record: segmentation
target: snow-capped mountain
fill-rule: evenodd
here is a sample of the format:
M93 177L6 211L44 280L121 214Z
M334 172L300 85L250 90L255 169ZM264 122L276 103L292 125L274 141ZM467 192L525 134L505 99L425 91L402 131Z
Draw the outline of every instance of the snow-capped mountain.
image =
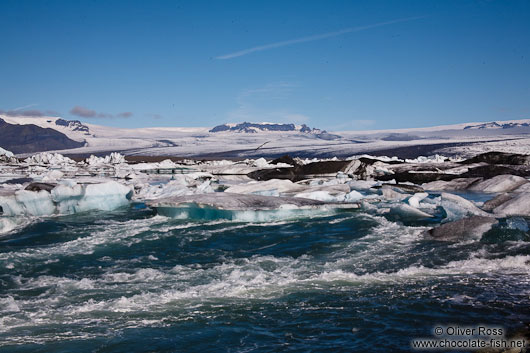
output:
M216 126L208 131L211 133L230 132L241 133L250 133L273 132L295 132L314 135L315 137L326 140L333 140L342 138L338 135L329 133L325 130L315 128L311 128L305 124L299 125L292 124L268 123L260 123L242 122L244 123L232 124L224 124Z
M254 133L263 132L294 132L309 133L317 135L323 133L327 133L326 131L321 129L311 128L305 124L299 125L292 124L270 123L260 123L242 122L244 123L230 124L224 124L216 126L208 131L213 133L220 132Z
M73 131L78 131L83 132L87 135L90 135L90 132L89 127L83 124L78 120L67 120L60 118L59 118L55 120L55 124L58 126L63 126L68 128Z
M0 115L0 119L11 125L22 126L32 125L44 128L44 131L54 130L79 144L70 143L49 145L40 143L29 148L19 140L17 134L10 134L10 146L19 146L11 149L18 154L40 151L60 151L60 153L87 154L107 153L117 151L127 155L166 155L186 157L222 158L229 157L245 158L259 156L280 156L287 153L298 156L311 157L348 156L379 151L394 155L401 155L405 158L450 148L452 154L465 153L474 149L481 149L487 144L495 144L496 150L530 153L530 119L505 121L468 123L442 126L402 129L362 131L343 131L334 134L304 125L272 123L254 123L248 122L218 125L212 128L199 127L195 128L161 127L131 129L110 127L55 117L16 117ZM35 138L43 135L34 128L30 128ZM0 136L0 147L9 148L3 145L7 140Z
M507 129L521 127L530 127L530 123L524 120L523 121L517 122L494 122L484 123L473 125L469 125L465 127L464 126L464 130L473 129Z

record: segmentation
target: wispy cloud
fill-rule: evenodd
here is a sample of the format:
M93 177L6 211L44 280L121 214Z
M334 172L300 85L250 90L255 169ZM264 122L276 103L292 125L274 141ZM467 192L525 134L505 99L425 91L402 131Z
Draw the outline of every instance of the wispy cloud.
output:
M125 112L119 113L115 115L107 113L99 112L95 111L95 110L80 106L75 106L70 110L70 114L85 118L112 118L116 117L121 118L128 118L134 115L132 112Z
M230 59L242 56L256 52L268 50L285 46L324 39L338 36L349 33L356 32L389 25L402 22L407 22L423 18L426 16L419 16L417 17L410 17L397 19L363 26L346 28L338 31L314 35L290 40L282 41L264 45L254 47L231 53L218 56L215 58L222 60Z
M134 115L133 114L132 112L123 112L116 115L119 117L124 118L128 118Z
M38 117L57 116L60 114L58 113L50 110L44 111L33 109L28 110L26 105L26 107L22 107L5 111L0 109L0 115L3 115L11 117Z
M97 116L97 112L94 110L79 106L75 106L70 110L70 114L75 115L81 117L88 118L92 118Z

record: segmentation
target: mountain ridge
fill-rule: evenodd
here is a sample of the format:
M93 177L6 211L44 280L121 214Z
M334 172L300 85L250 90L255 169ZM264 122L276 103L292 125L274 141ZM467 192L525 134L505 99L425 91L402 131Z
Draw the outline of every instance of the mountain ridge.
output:
M62 133L51 128L45 128L32 124L19 125L15 124L10 124L0 118L0 147L16 153L39 152L45 151L69 149L83 147L85 143L72 140Z
M328 140L340 139L341 135L331 134L324 130L315 128L311 128L305 124L298 126L292 123L262 123L242 122L244 123L230 124L224 124L218 125L209 130L210 133L228 132L243 133L275 132L296 132L313 135L318 138Z

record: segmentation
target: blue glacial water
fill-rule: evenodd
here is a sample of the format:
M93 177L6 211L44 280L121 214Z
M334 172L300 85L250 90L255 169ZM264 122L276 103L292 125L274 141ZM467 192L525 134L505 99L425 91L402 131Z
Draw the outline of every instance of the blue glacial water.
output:
M346 211L261 223L237 222L226 220L194 221L170 219L154 215L151 210L132 207L111 213L94 213L37 220L16 232L0 238L0 352L276 352L285 351L302 352L332 349L337 352L368 351L410 351L411 338L431 337L434 325L455 323L461 326L483 324L516 330L530 321L530 243L524 230L502 229L492 230L481 239L462 243L444 243L425 239L421 233L426 229L422 224L404 224L360 211Z

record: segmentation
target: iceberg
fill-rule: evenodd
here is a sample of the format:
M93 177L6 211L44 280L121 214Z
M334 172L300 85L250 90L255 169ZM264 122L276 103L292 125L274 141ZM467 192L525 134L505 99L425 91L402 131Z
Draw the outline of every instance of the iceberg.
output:
M336 191L323 189L318 190L308 190L308 191L296 194L295 197L299 198L303 198L321 201L326 202L355 202L360 200L365 197L357 191L353 190L349 192Z
M530 216L530 193L523 192L519 193L515 193L512 198L511 198L494 208L493 211L495 214L505 216Z
M160 184L136 184L136 192L135 199L142 200L150 200L165 197L189 195L197 193L208 193L215 192L211 184L214 179L212 174L200 172L185 174L177 174L172 176L172 180L166 183Z
M528 180L522 177L517 176L513 175L498 175L494 177L486 180L485 180L474 185L469 188L469 190L476 191L495 193L505 192L509 192L515 190L523 185L528 183Z
M390 212L392 216L397 216L400 220L407 221L420 220L434 217L432 215L407 204L398 204L390 208Z
M427 193L416 193L408 199L408 201L409 205L416 208L420 208L420 202L429 196L429 194Z
M15 163L19 162L12 152L4 149L0 147L0 162Z
M198 194L158 199L146 203L148 206L154 208L158 214L168 217L174 218L210 220L215 219L224 219L246 221L267 221L275 219L308 215L320 212L326 212L339 208L358 208L358 204L327 204L321 201L292 197L279 197L245 194L223 193Z
M472 202L460 196L448 193L441 193L441 199L440 204L447 214L446 219L447 221L451 221L461 219L470 216L476 216L491 217L490 214L480 209Z
M64 165L75 165L76 163L75 161L58 153L41 152L33 155L25 159L24 162L30 165L38 165L42 164L47 165L55 165L59 166Z
M37 191L23 190L16 191L10 195L0 195L0 208L4 216L47 216L61 214L71 214L94 210L110 211L128 204L132 194L131 188L113 181L96 184L89 184L57 185L51 191L41 190Z
M111 164L113 165L126 163L125 157L119 153L115 152L112 152L111 154L104 157L99 157L92 155L88 158L84 162L90 166L97 166L107 164Z
M301 191L307 189L307 188L301 185L292 182L292 181L284 179L272 179L265 181L252 181L245 184L240 184L231 186L224 191L228 193L251 194L274 196L278 196L282 193L289 192L296 192Z
M474 216L471 217L443 224L426 232L428 236L429 236L436 240L453 242L471 239L475 239L477 240L499 222L494 217Z
M385 199L390 200L396 200L398 201L406 199L409 195L400 192L401 190L394 187L390 185L383 185L380 190L381 194Z
M450 181L445 181L441 180L425 183L421 186L426 190L435 190L442 191L449 190L447 191L456 190L463 190L467 189L471 186L483 180L480 178L456 178Z

